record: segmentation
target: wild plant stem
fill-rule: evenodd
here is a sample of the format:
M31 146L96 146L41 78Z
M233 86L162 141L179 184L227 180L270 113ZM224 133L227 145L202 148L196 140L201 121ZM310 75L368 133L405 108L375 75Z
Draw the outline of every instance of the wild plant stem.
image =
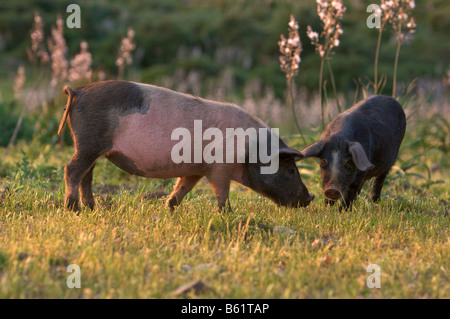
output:
M118 68L118 73L117 80L122 80L122 79L124 72L124 66L122 65L121 64Z
M325 110L326 110L325 114L327 115L327 121L329 122L331 121L331 117L330 113L328 96L327 91L327 80L324 80L323 83L323 94L325 103L324 103L326 106Z
M398 62L400 49L401 45L401 41L398 41L397 46L397 48L395 58L393 76L393 86L392 97L394 97L395 99L396 91L396 81Z
M319 77L319 93L321 104L321 122L322 130L324 130L325 126L325 122L324 107L322 89L323 70L324 64L324 57L322 57L321 62Z
M338 100L336 87L335 84L334 76L329 59L327 59L328 68L330 73L331 80L332 86L334 93L335 98L339 114L340 112L341 114L341 108Z
M27 105L24 104L12 135L3 155L3 160L9 152L10 150L13 146L17 137L18 133L20 129L27 110ZM38 71L39 73L35 82L32 89L36 89L41 83L41 79L44 73L41 67L37 68L38 67L34 67L33 74L36 75Z
M378 94L378 66L379 52L381 44L381 40L382 36L383 28L380 27L379 30L378 38L377 43L375 59L374 66L374 94Z
M12 135L8 144L7 145L4 155L5 157L8 152L13 145L20 129L25 113L25 106L24 106L19 117Z
M307 144L306 140L300 127L297 117L294 104L293 101L292 82L292 77L288 77L287 84L288 82L289 100L293 115L294 121L302 139L305 145Z

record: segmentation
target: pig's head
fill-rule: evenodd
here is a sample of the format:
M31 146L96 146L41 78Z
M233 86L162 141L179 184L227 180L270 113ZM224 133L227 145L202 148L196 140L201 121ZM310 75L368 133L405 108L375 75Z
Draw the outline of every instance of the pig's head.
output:
M320 162L320 166L323 192L326 198L333 201L346 198L351 186L355 182L359 175L373 167L373 164L370 162L364 149L360 143L355 141L351 141L339 136L334 135L327 139L319 141L307 147L302 151L304 158L313 157L318 158Z
M297 150L287 147L281 141L279 152L274 155L278 157L279 168L275 173L267 174L261 174L261 168L266 164L256 163L246 163L244 173L244 183L251 188L262 195L268 197L276 203L282 206L297 207L306 207L315 198L308 191L302 181L295 162L303 158L303 154Z

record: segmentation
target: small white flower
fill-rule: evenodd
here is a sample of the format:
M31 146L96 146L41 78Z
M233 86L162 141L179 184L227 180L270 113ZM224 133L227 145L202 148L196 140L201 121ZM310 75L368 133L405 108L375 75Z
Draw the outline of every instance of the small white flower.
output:
M408 28L411 29L415 28L416 26L414 19L415 18L411 18L407 25Z
M290 17L289 27L294 30L298 30L298 24L295 20L294 16L292 14Z

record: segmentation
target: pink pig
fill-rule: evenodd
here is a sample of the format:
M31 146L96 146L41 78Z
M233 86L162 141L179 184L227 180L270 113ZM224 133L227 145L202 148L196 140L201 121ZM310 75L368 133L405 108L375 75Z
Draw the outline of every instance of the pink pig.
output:
M68 208L78 211L78 192L80 187L82 203L92 209L95 204L92 189L93 169L98 158L104 156L117 166L131 174L151 178L178 178L173 190L166 203L172 210L204 175L213 187L220 210L228 202L230 180L238 182L269 198L280 205L296 207L308 205L314 197L308 192L294 162L303 158L303 153L288 147L279 137L277 154L270 154L278 156L278 170L272 174L261 174L261 168L265 166L261 161L251 162L249 151L249 138L243 149L236 149L239 145L234 146L234 150L245 155L244 161L219 161L211 163L204 160L196 161L177 162L173 160L173 150L179 141L173 138L173 132L178 128L183 128L194 134L194 122L201 119L203 128L217 128L226 135L227 128L250 128L271 130L262 121L252 116L235 105L203 99L156 86L126 81L104 81L90 84L73 90L66 86L63 91L68 95L68 100L58 133L59 134L67 120L74 140L75 151L70 162L65 166L65 203ZM200 146L204 152L209 141L203 141ZM195 150L195 145L191 146L192 154Z

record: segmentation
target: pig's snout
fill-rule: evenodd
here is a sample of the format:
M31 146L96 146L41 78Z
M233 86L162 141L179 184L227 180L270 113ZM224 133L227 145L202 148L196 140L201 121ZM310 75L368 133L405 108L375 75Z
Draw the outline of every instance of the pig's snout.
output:
M329 187L329 188L325 190L324 194L327 198L335 201L340 199L341 197L341 192L335 187Z
M316 197L309 192L308 191L308 196L307 194L306 199L304 196L293 204L288 206L301 207L307 207L314 199Z

